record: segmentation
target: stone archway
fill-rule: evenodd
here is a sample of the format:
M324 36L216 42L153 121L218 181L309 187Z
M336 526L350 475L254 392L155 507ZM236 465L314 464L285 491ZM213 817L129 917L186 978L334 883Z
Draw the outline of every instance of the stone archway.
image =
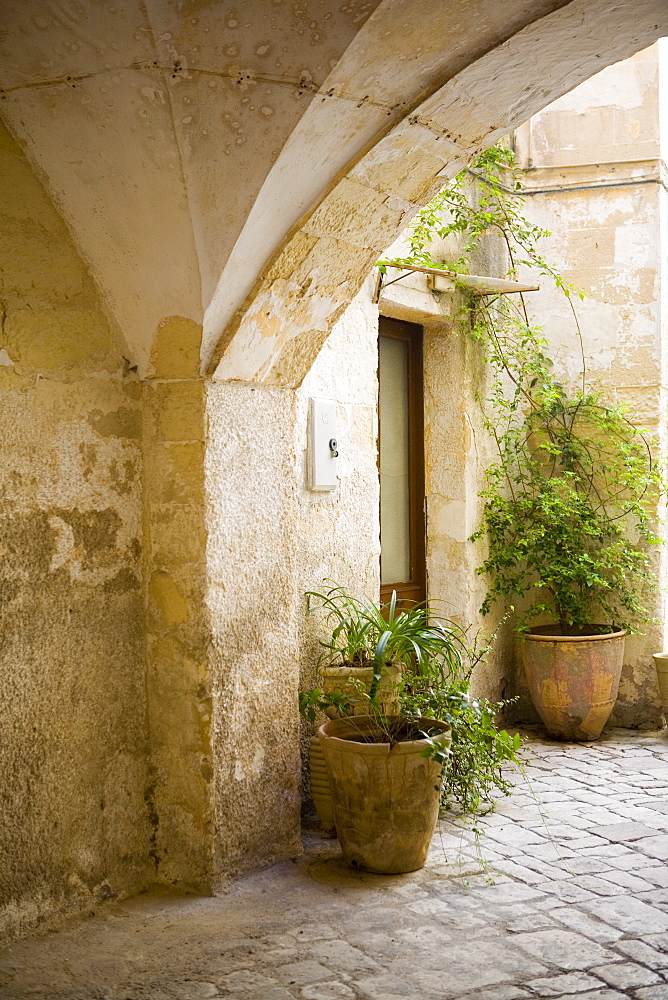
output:
M501 6L494 0L422 0L407 7L401 0L352 0L348 4L311 0L290 10L277 0L233 4L227 0L189 0L177 7L157 0L120 0L109 8L86 2L60 14L16 2L5 5L0 114L43 177L127 342L131 359L143 375L151 371L151 348L163 320L177 315L203 326L202 365L219 378L298 386L335 319L352 299L375 255L392 241L419 204L478 151L588 76L668 33L668 17L662 1L517 0Z
M220 357L215 377L297 386L308 371L330 328L357 290L373 261L405 226L410 216L470 159L541 108L608 64L634 53L668 28L668 18L661 4L611 4L603 2L573 2L533 20L506 40L474 57L441 86L433 87L437 74L428 81L433 93L333 179L320 203L297 224L265 263L266 243L257 247L257 228L271 236L272 186L292 173L293 192L298 194L301 177L296 167L317 161L331 112L325 100L313 103L293 134L259 195L204 318L203 361L211 370ZM362 102L373 101L379 81L364 80L365 64L354 66L360 42L358 38L332 75L335 88L342 77L351 91L363 95ZM381 26L397 16L382 4L365 29L382 36ZM429 24L436 36L446 33L451 12L441 4ZM246 301L233 313L234 299L238 301L247 288ZM245 265L244 280L229 286Z

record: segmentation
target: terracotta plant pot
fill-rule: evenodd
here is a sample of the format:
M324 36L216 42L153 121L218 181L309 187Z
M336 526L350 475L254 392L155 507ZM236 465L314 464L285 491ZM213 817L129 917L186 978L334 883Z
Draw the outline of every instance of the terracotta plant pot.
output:
M310 791L321 829L324 834L333 835L335 831L333 807L330 784L319 738L316 734L310 741Z
M311 795L322 830L326 833L334 833L334 818L330 785L319 739L315 735L310 742L310 775ZM322 669L323 690L325 694L339 693L354 695L355 687L351 682L360 682L368 693L373 679L373 667L327 666ZM393 715L399 713L400 707L397 689L401 676L401 667L397 664L388 663L384 666L378 693L379 702L385 715ZM368 707L362 704L354 711L354 715L366 714ZM336 717L336 711L332 709L330 717Z
M557 739L574 742L595 740L599 737L615 703L623 664L625 631L601 634L602 626L589 626L591 633L574 636L558 634L558 627L553 625L535 628L524 636L522 642L522 654L525 672L533 703L547 729Z
M665 717L668 721L668 652L663 652L652 655L655 662L662 706Z
M424 739L390 743L358 742L366 736L378 735L377 721L368 716L333 720L323 725L318 732L332 789L334 819L344 858L353 867L372 872L388 874L411 872L424 866L439 812L440 765L432 759L419 756L428 744ZM424 719L419 724L425 729L438 729L444 734L440 740L447 747L451 741L448 724Z

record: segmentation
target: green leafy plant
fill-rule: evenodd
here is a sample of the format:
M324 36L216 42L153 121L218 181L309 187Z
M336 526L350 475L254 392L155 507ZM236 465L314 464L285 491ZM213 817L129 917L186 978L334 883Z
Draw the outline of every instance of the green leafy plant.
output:
M328 665L373 666L373 679L369 695L372 699L377 691L384 664L391 662L420 673L424 670L436 671L441 677L455 676L461 668L464 633L457 624L439 615L425 602L404 607L398 604L395 592L388 604L382 607L363 595L356 595L334 582L325 592L309 591L307 597L309 611L321 613L325 622L331 629L330 638L320 643L327 651L326 657Z
M520 737L495 728L495 715L504 706L470 696L470 679L474 666L486 656L491 644L469 646L466 632L450 620L436 614L427 603L398 607L395 593L384 607L363 596L357 596L335 583L324 592L308 592L309 610L322 614L332 633L323 643L327 665L374 666L373 682L368 689L359 679L348 682L345 693L326 693L317 687L299 693L300 713L312 723L322 711L347 716L362 712L375 718L378 737L390 743L419 735L429 743L423 754L433 757L443 767L443 805L457 804L463 812L475 812L493 805L495 791L507 794L511 786L503 767L508 763L519 764ZM395 690L401 707L398 718L386 716L378 690L386 668L399 663L403 668ZM446 721L451 729L451 746L445 747L439 731L431 732L424 719Z
M385 274L388 267L399 268L403 265L420 265L462 274L469 272L472 258L484 242L496 237L509 252L510 262L508 277L516 277L518 266L526 265L551 278L568 291L573 291L549 265L536 248L540 239L550 233L527 221L521 211L521 173L512 150L505 143L490 148L479 156L470 167L460 173L416 215L409 229L409 253L407 257L379 261L377 267ZM454 235L459 237L459 249L448 261L432 260L430 249L436 239L445 240Z
M647 548L660 542L650 519L661 485L659 472L653 463L649 442L627 419L624 407L604 405L598 393L580 392L570 395L547 375L531 389L531 407L527 413L508 412L504 432L498 436L499 460L487 470L482 523L473 538L487 536L489 554L477 571L488 574L491 582L482 610L488 612L494 601L530 597L532 605L517 618L520 631L537 618L550 615L564 634L575 634L601 621L632 632L652 618L642 597L654 585Z
M326 693L319 688L314 688L300 691L298 695L298 701L300 714L311 723L315 723L319 715L326 712L330 709L334 709L336 713L345 716L352 714L355 703L358 699L346 693L336 692Z
M541 617L552 616L562 634L577 634L599 626L637 631L640 625L653 620L644 600L655 584L648 551L660 541L652 523L657 501L664 488L661 470L653 460L653 441L629 419L626 405L607 401L602 390L588 385L583 338L573 300L583 294L565 282L539 251L540 240L549 234L523 216L520 175L511 149L493 146L418 214L412 228L409 258L381 262L381 269L408 263L433 264L427 250L434 239L459 235L460 253L448 266L464 273L484 239L499 238L506 252L510 279L526 268L552 280L568 300L580 348L581 370L576 380L556 375L541 328L530 317L524 295L470 297L467 304L472 334L480 344L491 373L491 391L483 404L486 427L496 443L498 459L486 470L482 521L471 540L486 539L489 552L477 571L489 579L489 590L481 611L489 613L496 601L532 603L517 616L516 627L520 633Z
M493 703L486 699L471 697L469 681L461 681L446 688L432 688L414 684L402 697L402 711L409 717L434 717L448 723L451 729L451 745L446 751L438 745L428 733L422 734L428 739L431 749L424 753L441 762L443 769L442 803L446 808L456 807L465 813L475 813L493 808L497 793L510 794L512 784L505 769L508 764L520 765L519 754L522 739L518 733L512 735L496 726L496 717L506 706L505 702Z

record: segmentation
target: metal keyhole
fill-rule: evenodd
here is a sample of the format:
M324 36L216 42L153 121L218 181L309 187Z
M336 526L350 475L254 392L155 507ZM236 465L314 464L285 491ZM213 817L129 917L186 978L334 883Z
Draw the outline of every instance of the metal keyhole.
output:
M329 442L329 446L332 457L335 458L339 455L337 448L337 439L333 438Z

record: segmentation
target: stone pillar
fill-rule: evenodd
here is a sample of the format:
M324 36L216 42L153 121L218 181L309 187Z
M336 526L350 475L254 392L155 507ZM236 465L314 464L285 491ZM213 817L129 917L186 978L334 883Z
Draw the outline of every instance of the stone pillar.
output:
M207 395L208 439L206 462L208 608L212 624L212 655L211 664L214 717L212 736L216 830L214 846L217 870L226 875L299 853L299 759L297 697L299 652L296 618L299 600L294 572L301 543L296 522L294 433L295 395L292 391L212 382Z
M211 885L213 828L211 727L212 721L210 646L210 624L206 601L206 543L204 477L204 459L206 444L206 385L198 374L198 354L201 329L191 321L174 317L161 324L152 355L153 375L144 381L144 514L147 680L151 775L145 798L151 823L151 855L159 882L207 888Z

